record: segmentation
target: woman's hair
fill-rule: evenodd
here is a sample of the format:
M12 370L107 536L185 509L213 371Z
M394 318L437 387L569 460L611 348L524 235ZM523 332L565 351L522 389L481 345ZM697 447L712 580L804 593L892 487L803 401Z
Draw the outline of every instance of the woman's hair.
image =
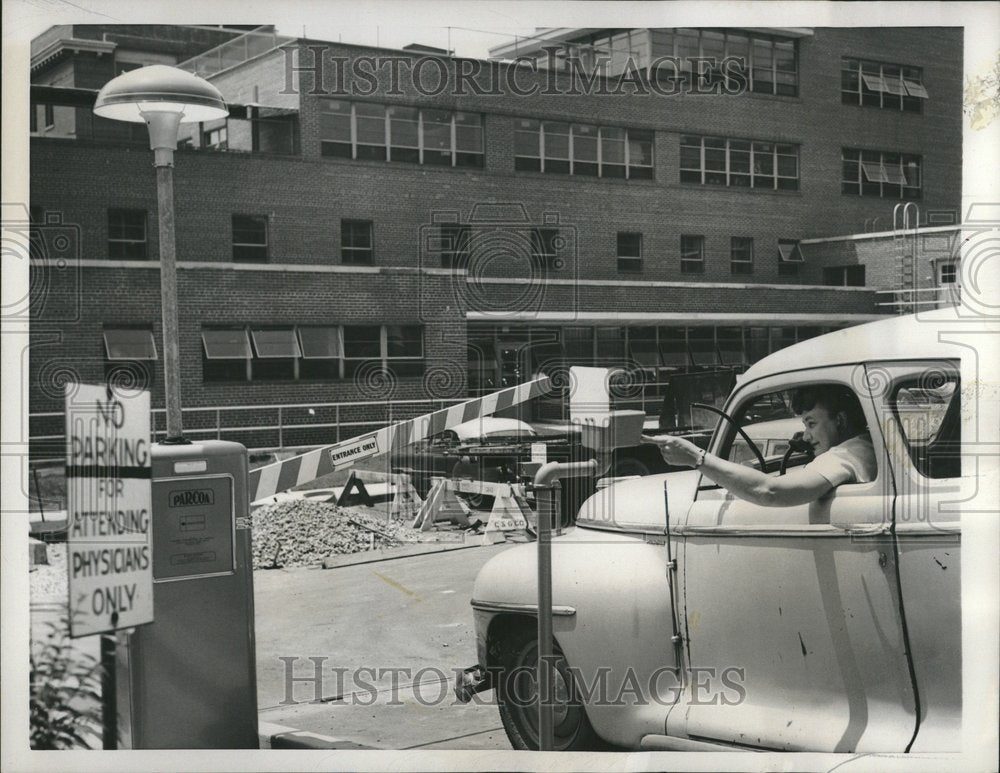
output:
M849 425L859 428L864 428L867 423L862 409L857 397L849 387L830 384L822 384L803 387L792 391L791 404L792 409L797 416L812 409L817 405L824 407L832 417L840 413L844 413Z

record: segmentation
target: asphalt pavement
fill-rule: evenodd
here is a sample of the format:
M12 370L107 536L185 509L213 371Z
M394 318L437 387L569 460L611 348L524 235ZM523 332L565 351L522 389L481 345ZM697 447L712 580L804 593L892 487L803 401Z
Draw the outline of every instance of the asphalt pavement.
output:
M508 543L325 569L316 568L258 571L254 575L259 721L324 735L366 746L385 749L511 749L490 692L477 696L478 703L457 703L452 690L455 672L477 662L470 597L475 576L487 559L511 547Z

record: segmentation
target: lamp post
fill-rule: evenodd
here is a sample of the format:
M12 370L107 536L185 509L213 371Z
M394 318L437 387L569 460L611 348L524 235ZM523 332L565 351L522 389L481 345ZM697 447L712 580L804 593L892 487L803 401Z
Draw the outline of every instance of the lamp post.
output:
M98 93L93 113L104 118L147 125L157 178L159 246L166 413L166 443L183 443L178 342L177 297L173 186L173 157L177 144L180 123L209 121L227 116L228 110L220 92L210 83L186 71L163 65L152 65L124 73L108 82Z

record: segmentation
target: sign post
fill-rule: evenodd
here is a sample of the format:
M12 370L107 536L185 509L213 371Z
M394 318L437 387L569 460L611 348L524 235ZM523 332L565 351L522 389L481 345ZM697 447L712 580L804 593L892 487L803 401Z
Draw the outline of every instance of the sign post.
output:
M68 384L65 403L67 448L66 453L69 611L70 637L76 638L129 628L153 621L153 600L150 514L151 504L150 399L148 391L115 390L108 386ZM114 678L114 638L102 636L101 657L104 673L102 686L104 717L104 748L116 749L117 725Z

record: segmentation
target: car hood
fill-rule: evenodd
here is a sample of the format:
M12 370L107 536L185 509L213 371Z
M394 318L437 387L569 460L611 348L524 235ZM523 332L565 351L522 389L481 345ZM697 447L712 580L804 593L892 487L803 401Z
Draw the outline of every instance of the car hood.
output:
M682 519L693 501L700 475L695 469L647 476L619 482L600 490L585 501L578 512L577 524L584 527L620 529L624 530L662 533L665 529L664 488L672 520L675 524Z

